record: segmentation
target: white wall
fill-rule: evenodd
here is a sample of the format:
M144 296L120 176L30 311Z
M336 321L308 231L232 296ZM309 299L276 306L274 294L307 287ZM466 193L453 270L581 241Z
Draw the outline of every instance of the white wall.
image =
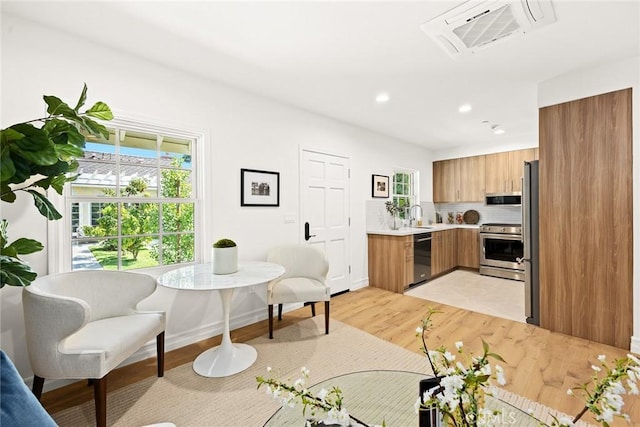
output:
M391 175L394 166L420 171L422 189L431 191L431 153L426 149L324 117L308 113L264 98L80 40L4 13L2 17L2 127L42 116L45 110L42 94L52 94L74 104L85 81L89 86L89 105L98 100L106 102L122 117L147 118L153 122L164 122L205 132L202 199L204 204L203 246L220 237L231 237L239 243L239 259L263 259L269 246L286 242L299 242L301 233L299 217L295 224L284 224L284 215L299 215L298 186L298 154L301 146L349 156L351 165L351 260L353 289L368 284L365 224L365 202L371 198L371 174ZM166 310L168 314L167 349L221 333L221 311L217 294L204 292L182 292L161 288L144 304ZM5 287L1 292L1 346L13 359L24 378L31 375L25 344L20 289ZM240 168L252 168L281 172L281 192L280 208L239 207ZM26 236L46 242L48 223L38 215L28 199L22 197L13 205L2 204L2 216L10 221L10 237ZM248 324L267 317L263 286L236 293L232 306L232 328ZM27 258L39 274L48 274L47 250ZM137 358L154 354L150 345Z
M538 108L632 87L633 146L633 236L633 293L634 319L633 334L631 342L631 350L640 354L640 57L636 57L590 69L578 71L551 79L540 84L538 94Z

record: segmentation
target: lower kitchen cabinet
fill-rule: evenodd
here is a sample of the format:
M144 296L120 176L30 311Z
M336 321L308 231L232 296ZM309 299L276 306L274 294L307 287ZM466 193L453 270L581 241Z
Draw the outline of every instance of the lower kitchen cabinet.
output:
M457 231L457 266L479 269L479 245L480 247L479 238L479 229L469 229L459 228Z
M432 256L431 275L435 276L447 271L454 269L457 265L457 229L451 229L449 230L438 231L432 233Z
M413 236L396 236L368 234L368 265L369 285L398 293L404 293L405 289L413 282Z

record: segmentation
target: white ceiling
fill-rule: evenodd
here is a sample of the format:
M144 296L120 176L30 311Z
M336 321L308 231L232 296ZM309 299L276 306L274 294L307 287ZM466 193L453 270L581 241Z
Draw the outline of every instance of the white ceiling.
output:
M376 2L310 1L299 0L286 2L267 1L191 2L148 1L108 2L1 2L3 10L151 60L251 91L302 108L434 149L444 149L469 145L535 144L537 137L537 83L574 70L640 55L640 0L614 1L554 0L556 23L513 39L504 41L473 55L452 59L419 29L421 24L462 3L458 1L380 1ZM373 99L378 92L388 92L392 98L387 104L377 105ZM482 120L506 129L505 135L495 135ZM474 105L471 113L461 114L456 110L462 102Z

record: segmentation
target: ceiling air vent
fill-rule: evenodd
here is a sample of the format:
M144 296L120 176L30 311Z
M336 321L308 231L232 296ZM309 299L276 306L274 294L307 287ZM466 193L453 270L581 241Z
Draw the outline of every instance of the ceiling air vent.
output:
M421 25L421 29L433 39L452 57L456 57L462 54L474 53L499 41L523 34L554 22L556 17L550 0L518 0L514 1L498 0L471 0Z

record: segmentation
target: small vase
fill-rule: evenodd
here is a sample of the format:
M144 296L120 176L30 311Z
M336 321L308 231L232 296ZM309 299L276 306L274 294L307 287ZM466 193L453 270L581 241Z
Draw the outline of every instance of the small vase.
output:
M391 217L388 222L389 228L392 230L396 230L400 229L402 221L397 215L391 215Z
M222 248L212 248L213 274L229 274L237 272L238 268L237 257L237 246L232 247Z

